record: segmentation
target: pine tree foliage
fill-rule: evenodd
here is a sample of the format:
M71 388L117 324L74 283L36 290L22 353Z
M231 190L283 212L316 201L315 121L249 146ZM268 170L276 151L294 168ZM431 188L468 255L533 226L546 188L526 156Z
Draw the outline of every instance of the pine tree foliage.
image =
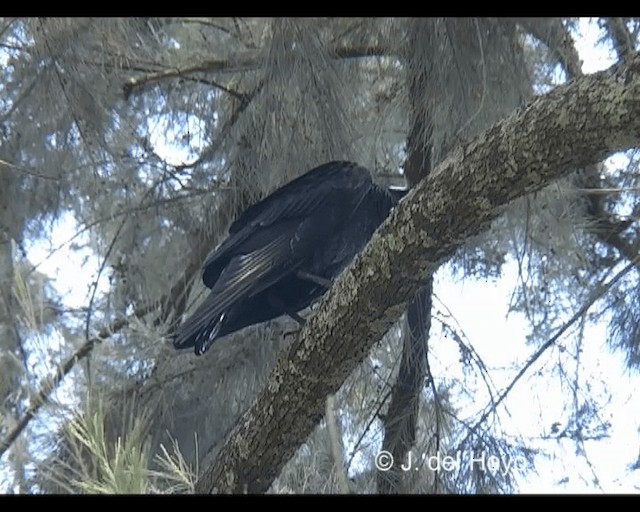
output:
M204 358L175 353L165 337L205 295L198 268L208 252L222 240L229 224L245 207L316 165L334 159L355 160L373 171L377 182L416 184L456 148L540 95L584 74L574 42L578 19L201 18L0 18L0 465L0 489L12 492L192 492L202 471L213 466L240 416L252 405L283 350L289 350L299 327L287 317L249 328L218 341ZM633 148L621 156L587 166L507 205L489 229L466 241L436 276L424 360L420 358L416 415L395 415L391 397L403 374L410 330L403 319L385 335L327 403L330 410L269 487L271 493L376 493L381 482L374 461L392 424L412 424L409 448L417 468L392 483L391 491L430 493L514 492L547 446L515 434L506 424L503 397L524 363L531 389L555 389L563 397L562 434L583 451L585 440L606 438L612 423L597 413L608 401L606 385L580 373L589 326L607 326L609 346L625 356L628 369L637 369L640 358L638 262L638 154ZM533 361L509 361L504 374L489 366L446 305L438 301L441 274L458 281L513 279L509 283L511 315L525 320L528 351L542 351ZM600 39L619 62L629 62L638 50L638 19L608 18L599 21ZM72 304L61 279L43 268L64 251L84 259L75 278L82 291L81 307ZM485 454L519 462L515 471L487 471L464 460ZM460 454L463 461L453 471L433 470L424 454ZM70 224L74 230L55 244L53 233ZM34 262L33 253L44 244L49 257ZM549 343L562 328L568 331L558 342Z

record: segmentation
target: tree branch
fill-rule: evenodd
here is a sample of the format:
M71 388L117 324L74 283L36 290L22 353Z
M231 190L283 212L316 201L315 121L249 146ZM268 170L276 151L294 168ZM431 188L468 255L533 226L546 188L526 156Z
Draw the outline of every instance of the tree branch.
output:
M180 77L195 80L192 73L234 73L258 69L263 63L257 52L247 51L240 53L231 59L213 59L205 61L183 68L172 68L151 72L141 76L130 78L123 86L124 97L128 99L133 90L144 86L170 78ZM366 58L389 55L388 50L383 46L365 46L339 46L330 50L330 55L338 59L351 59ZM215 82L207 80L203 82L221 89L240 99L244 94L230 90Z
M389 407L383 421L385 433L382 444L382 450L391 453L393 461L405 461L408 453L415 444L421 393L424 385L427 362L427 347L431 322L432 292L433 278L429 276L427 285L420 290L410 303L407 313L407 328L403 338L403 349L397 379L392 391ZM402 475L406 473L399 463L391 466L388 471L379 471L377 477L377 491L384 494L402 492Z
M599 168L594 162L585 166L582 175L577 178L591 193L587 195L588 206L586 214L594 223L594 228L590 231L595 234L603 244L614 247L624 257L630 261L634 261L637 253L636 244L627 243L621 236L621 232L628 227L628 224L612 220L612 216L606 211L604 198L601 194L606 193L602 186L602 181ZM518 20L524 29L546 45L557 57L569 79L574 79L582 76L581 63L571 35L558 18L525 18ZM622 61L634 55L633 50L632 36L621 18L606 18L606 26Z
M259 61L255 58L255 52L245 52L238 55L233 59L213 59L194 64L194 65L182 68L171 68L143 75L139 77L129 79L123 87L124 94L126 99L130 95L133 89L169 78L173 78L191 74L205 72L209 73L216 72L237 72L249 70L256 67Z
M406 316L406 328L403 333L403 349L398 374L392 390L388 411L383 420L384 436L382 443L382 450L391 453L393 461L403 461L415 443L421 392L424 384L432 305L433 281L432 276L425 276L426 284L415 296L409 304ZM432 171L432 121L421 97L421 78L418 74L410 79L409 90L412 107L412 122L407 141L407 159L405 165L405 173L410 186L414 186ZM402 491L401 484L405 473L397 463L387 471L379 471L377 475L377 492L386 494Z
M300 333L300 342L291 350L281 356L266 385L252 406L241 418L220 453L216 464L206 468L196 485L196 492L265 492L285 463L306 439L322 416L326 396L337 391L346 378L367 355L371 348L402 314L406 303L424 283L419 276L430 275L468 239L486 229L510 201L540 189L574 169L599 161L614 152L625 150L640 144L640 54L635 54L626 65L617 65L606 71L586 76L557 88L451 152L428 179L421 181L390 215L365 249L335 283Z
M516 19L523 29L544 44L558 60L564 68L567 73L569 79L577 78L582 75L582 63L574 44L573 39L568 29L563 25L561 20L557 18L521 18Z
M195 234L201 241L195 250L189 252L190 257L186 268L182 275L177 279L167 295L158 300L138 308L129 317L117 319L107 326L103 327L96 336L89 339L70 357L63 364L59 366L54 376L43 381L32 404L22 416L16 425L0 443L0 458L6 452L35 416L43 405L48 402L52 393L75 366L79 362L91 354L96 344L102 342L128 325L133 318L140 318L160 307L158 318L153 322L157 325L167 321L173 311L174 324L186 308L186 299L193 276L198 270L210 247L214 244L213 233L202 231ZM233 207L222 208L231 215L236 211Z
M630 32L625 24L624 19L620 18L605 18L605 25L606 29L613 41L614 47L621 61L633 56L634 51L634 43Z
M595 302L605 295L610 290L631 270L638 264L638 258L636 258L605 284L601 283L593 291L588 299L560 329L536 351L532 354L523 366L496 400L490 403L481 417L469 430L464 439L457 446L462 447L477 430L505 399L515 385L540 357L543 353L557 342L563 334L581 318L582 318Z
M113 334L118 332L129 324L131 318L121 318L102 328L96 336L88 340L70 357L61 365L57 369L53 376L45 379L35 397L31 406L28 408L14 428L8 433L4 440L0 441L0 459L31 421L35 416L42 406L48 402L52 393L63 379L69 374L76 364L89 355L97 344L108 338ZM155 308L156 304L154 304L141 308L134 313L133 317L142 317Z
M325 415L327 428L333 461L337 477L337 483L341 494L349 494L350 491L345 469L343 451L341 430L338 425L334 409L335 403L333 395L326 397L325 410Z

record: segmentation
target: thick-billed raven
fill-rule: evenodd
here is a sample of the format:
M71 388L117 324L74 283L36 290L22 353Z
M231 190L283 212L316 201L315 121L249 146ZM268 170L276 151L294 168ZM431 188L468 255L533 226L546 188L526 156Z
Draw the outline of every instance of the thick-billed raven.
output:
M177 349L195 347L195 354L200 355L207 351L215 339L249 326L287 314L299 320L296 313L309 306L325 292L333 280L363 248L405 192L386 190L373 183L369 170L354 163L336 161L319 166L287 184L244 211L230 227L228 236L205 260L202 271L203 283L212 290L209 295L190 317L177 329L173 342Z

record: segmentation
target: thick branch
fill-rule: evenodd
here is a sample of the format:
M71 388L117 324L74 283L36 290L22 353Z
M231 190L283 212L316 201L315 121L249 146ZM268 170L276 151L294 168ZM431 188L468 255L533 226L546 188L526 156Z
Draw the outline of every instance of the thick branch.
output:
M407 473L401 469L401 461L405 461L407 454L415 444L421 393L426 376L427 348L431 323L431 315L433 284L433 278L429 276L426 284L412 300L407 311L407 331L404 335L402 357L396 382L392 390L390 404L383 421L385 434L383 439L382 450L391 453L393 461L399 461L387 471L379 471L377 477L377 491L384 494L402 492L402 475Z
M244 414L221 451L214 467L207 467L196 486L196 492L262 492L267 490L285 463L306 439L321 418L326 396L337 391L345 379L367 355L371 348L400 316L407 302L423 284L419 277L431 274L467 240L488 227L510 201L538 190L574 169L599 161L614 152L640 145L640 55L636 54L628 62L557 88L452 152L430 177L417 185L380 228L370 243L336 282L301 332L300 342L288 353L282 355L267 384L250 409Z

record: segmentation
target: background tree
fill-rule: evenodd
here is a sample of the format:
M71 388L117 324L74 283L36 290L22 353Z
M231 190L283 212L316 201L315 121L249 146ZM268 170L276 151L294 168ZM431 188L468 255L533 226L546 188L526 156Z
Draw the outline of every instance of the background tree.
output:
M0 442L8 490L129 491L189 490L195 484L186 469L199 474L217 467L217 455L240 415L251 405L282 350L289 346L291 323L284 318L217 341L208 357L175 354L163 337L203 295L198 268L238 212L281 184L328 159L351 159L371 168L383 182L406 179L413 187L456 148L565 78L580 79L582 72L572 36L575 20L541 19L171 19L3 19L0 31L3 64L0 173L2 384L3 409ZM272 492L319 492L503 492L515 489L514 473L495 474L465 465L461 472L431 471L423 464L415 474L376 471L372 460L382 446L400 460L409 452L462 451L466 454L485 452L533 462L531 444L504 436L499 423L503 391L465 336L434 299L430 273L418 277L425 284L408 306L407 328L393 327L326 403L324 419L271 485ZM448 267L464 279L495 278L514 263L518 270L510 306L530 321L529 342L542 351L556 351L555 364L541 379L561 373L569 397L564 433L580 445L589 437L606 435L607 425L596 413L602 401L580 374L584 329L574 329L561 347L549 341L569 320L587 325L593 318L608 323L611 343L626 352L630 369L638 365L636 175L634 152L628 152L623 170L599 162L605 151L566 178L510 204L486 232L467 239L449 259ZM72 308L29 258L33 246L63 221L78 232L68 244L97 265L81 308ZM637 19L603 19L602 34L622 60L633 61L637 45ZM443 332L457 343L461 369L449 380L435 370ZM470 412L463 393L479 402Z

